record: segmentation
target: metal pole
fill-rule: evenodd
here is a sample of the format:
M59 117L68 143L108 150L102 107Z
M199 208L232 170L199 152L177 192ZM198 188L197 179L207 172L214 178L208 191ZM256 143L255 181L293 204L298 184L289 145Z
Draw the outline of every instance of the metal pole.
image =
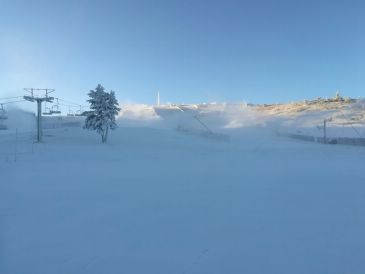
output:
M41 100L37 100L38 115L37 120L37 141L40 142L41 142L42 133L41 132L41 102L42 102Z
M18 128L16 128L15 137L15 142L14 157L14 162L18 161L17 160L17 149L18 135Z
M326 122L327 122L325 118L324 123L324 127L323 125L324 133L324 144L327 144L326 131Z
M213 134L212 130L205 124L195 115L196 116L192 116L207 130L210 134Z

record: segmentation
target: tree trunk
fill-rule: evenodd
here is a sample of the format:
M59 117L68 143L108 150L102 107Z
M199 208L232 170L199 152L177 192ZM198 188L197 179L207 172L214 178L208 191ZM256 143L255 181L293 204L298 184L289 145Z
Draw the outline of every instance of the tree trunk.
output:
M107 127L105 133L105 144L107 141L108 133L109 127Z
M107 142L108 130L110 128L106 127L103 131L101 135L102 139L102 143L106 143Z
M105 130L103 130L101 134L102 142L103 143L105 143Z

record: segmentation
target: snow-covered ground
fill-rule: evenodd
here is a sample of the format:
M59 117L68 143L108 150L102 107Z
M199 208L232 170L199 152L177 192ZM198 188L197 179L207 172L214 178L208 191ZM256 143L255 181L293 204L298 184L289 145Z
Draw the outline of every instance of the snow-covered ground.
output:
M220 113L214 119L205 114L200 118L217 133L229 136L229 140L208 138L197 131L177 131L156 116L150 108L140 107L134 114L132 108L120 121L120 127L109 135L108 144L102 145L96 133L69 126L44 130L44 143L32 144L33 132L19 130L16 139L14 128L0 134L0 274L11 274L96 273L160 274L297 273L309 274L339 273L365 273L365 147L323 145L298 141L276 135L274 129L284 127L281 120L273 120L246 109ZM285 123L286 128L296 127Z

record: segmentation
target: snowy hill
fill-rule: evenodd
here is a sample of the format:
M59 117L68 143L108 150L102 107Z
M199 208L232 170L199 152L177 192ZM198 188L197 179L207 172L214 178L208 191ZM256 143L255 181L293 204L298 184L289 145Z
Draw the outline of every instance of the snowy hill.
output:
M291 139L277 135L273 128L291 128L288 118L281 120L277 110L267 108L222 104L197 106L200 119L214 131L229 136L229 141L222 141L195 134L196 121L184 116L182 120L193 123L191 131L172 130L181 122L181 116L168 122L158 117L151 106L131 106L122 113L118 129L110 134L109 143L103 146L95 133L67 125L44 130L44 142L32 144L33 133L20 130L16 136L12 128L0 135L0 274L121 273L135 274L262 273L343 273L362 274L365 270L364 258L365 254L365 185L365 147L328 146ZM318 117L317 110L287 110L285 115L320 120L328 114ZM362 105L344 106L343 111L363 112Z
M327 122L327 133L328 137L348 137L365 138L365 100L344 99L336 101L335 99L319 99L317 100L307 101L283 104L259 105L254 105L243 103L199 104L181 105L181 104L154 106L142 105L133 105L125 106L120 116L120 122L142 120L148 123L160 120L171 128L182 128L190 130L205 130L201 122L212 130L217 131L227 128L240 128L256 126L263 126L269 128L275 132L284 134L288 133L297 133L318 136L323 136L323 124L325 119Z
M326 99L306 100L299 102L280 104L271 104L255 105L243 103L224 103L182 104L171 104L155 106L141 104L123 105L118 118L119 123L132 126L136 125L153 126L160 124L172 128L183 128L189 130L206 130L205 126L215 131L227 128L241 128L253 126L264 126L278 133L298 133L317 136L323 135L323 121L327 120L328 133L329 137L365 137L365 100L346 99L340 98ZM7 115L9 119L1 121L7 128L13 131L17 128L20 132L34 128L35 119L34 115L18 110L12 110ZM83 125L84 117L72 116L44 116L43 128L53 128L77 126Z

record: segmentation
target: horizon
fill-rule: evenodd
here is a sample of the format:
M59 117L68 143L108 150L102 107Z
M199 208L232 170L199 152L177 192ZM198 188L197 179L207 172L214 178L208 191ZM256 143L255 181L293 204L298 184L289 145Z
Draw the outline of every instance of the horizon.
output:
M277 102L248 102L243 100L239 101L212 101L190 102L168 102L162 101L158 105L157 92L156 95L155 102L151 103L137 102L121 102L117 96L116 98L120 106L124 106L143 105L147 106L168 105L184 105L217 104L241 104L264 105L278 105L293 104L301 102L310 101L314 101L318 99L324 99L322 100L332 99L336 98L336 93L332 96L325 97L319 96L312 98L305 98L301 100L297 100ZM58 96L54 96L53 102L45 104L46 103L42 103L42 112L47 111L45 107L49 108L56 105L58 100L58 105L61 112L60 114L54 114L50 116L64 116L70 112L70 111L75 114L77 111L82 110L80 112L88 110L88 102L85 100L84 104L79 104L78 102L74 102L61 98ZM36 105L26 100L20 98L11 100L3 100L7 98L0 98L0 103L5 109L12 110L18 109L24 111L28 111L36 114ZM348 96L343 94L339 91L338 91L341 98L345 99L364 100L365 97L356 97ZM53 97L53 93L49 96ZM161 92L160 95L161 98Z

